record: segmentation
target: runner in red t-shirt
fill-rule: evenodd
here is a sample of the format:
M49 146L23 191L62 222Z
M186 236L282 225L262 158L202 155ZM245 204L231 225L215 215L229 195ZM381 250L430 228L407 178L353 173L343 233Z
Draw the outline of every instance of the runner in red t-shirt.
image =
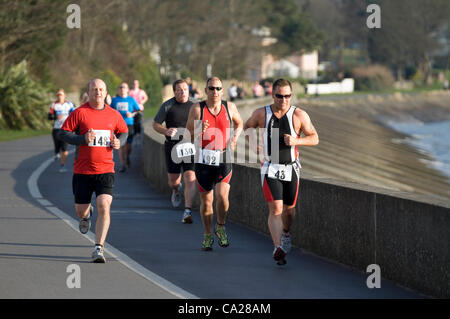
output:
M67 143L77 145L74 167L74 172L72 184L75 198L75 208L77 216L81 219L79 227L83 235L89 231L91 223L90 219L92 214L91 198L95 191L98 216L96 224L96 243L92 258L92 262L105 263L103 247L110 224L110 208L113 198L114 172L113 149L119 149L121 145L125 144L128 132L127 126L120 113L104 103L107 92L105 83L99 79L94 79L89 84L89 101L71 113L62 126L59 137Z

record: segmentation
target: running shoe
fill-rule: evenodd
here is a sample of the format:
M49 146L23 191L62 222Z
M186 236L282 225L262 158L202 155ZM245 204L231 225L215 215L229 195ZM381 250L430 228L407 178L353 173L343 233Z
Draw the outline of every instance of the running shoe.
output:
M290 233L284 233L284 231L283 231L281 239L281 246L283 250L287 253L289 253L291 250L292 246L291 242L291 238Z
M212 246L214 241L212 234L204 234L204 236L202 244L202 250L205 251L210 251L212 250Z
M186 210L185 210L183 214L182 221L182 223L191 224L193 221L192 216L190 211Z
M173 207L179 207L179 206L181 203L182 185L180 182L178 189L178 192L172 191L171 200Z
M287 263L285 259L286 253L282 248L281 246L277 246L279 247L275 247L273 253L273 257L279 266L280 265L284 265Z
M96 246L96 247L93 253L92 254L92 262L95 263L105 263L106 261L105 257L104 256L104 249L101 247Z
M89 217L81 219L79 223L79 229L82 234L86 234L90 229L91 225L91 217L93 213L93 208L91 204L90 210Z
M218 242L220 246L224 248L229 246L229 243L225 229L225 226L218 227L217 223L215 226L215 233L218 238L219 241Z
M67 170L64 166L61 166L59 170L60 173L64 173L68 171Z
M122 166L119 170L120 173L122 173L126 172L126 167L124 166Z

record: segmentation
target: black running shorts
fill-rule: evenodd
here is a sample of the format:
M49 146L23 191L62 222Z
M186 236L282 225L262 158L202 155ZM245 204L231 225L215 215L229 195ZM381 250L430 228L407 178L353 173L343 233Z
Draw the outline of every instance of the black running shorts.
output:
M87 204L91 203L92 194L95 192L97 197L102 194L113 195L114 179L114 173L106 173L104 174L95 174L91 175L87 174L74 174L72 182L73 193L75 197L75 204Z
M127 125L128 129L128 133L127 142L128 144L132 144L134 135L134 125Z
M135 115L134 120L134 134L141 134L141 124L142 114L139 112Z
M196 163L195 166L195 171L197 182L198 188L200 192L207 192L213 189L215 185L220 182L230 183L231 178L232 174L232 163L222 163L217 166L213 166L204 164Z
M291 181L282 181L278 179L270 178L269 179L268 174L261 175L261 179L263 191L264 196L267 202L271 202L275 200L282 200L284 205L292 206L296 204L298 196L299 186L299 175L293 168Z
M57 154L61 151L65 152L68 148L68 144L60 139L59 139L58 135L60 131L60 129L53 129L52 131L52 135L54 143L55 154Z

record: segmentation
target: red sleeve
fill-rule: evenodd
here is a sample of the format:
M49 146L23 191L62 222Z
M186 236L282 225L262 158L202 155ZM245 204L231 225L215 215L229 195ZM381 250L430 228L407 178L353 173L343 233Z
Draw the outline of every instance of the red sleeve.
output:
M54 113L54 104L56 103L52 103L52 104L49 110L49 113L52 114Z
M63 130L73 132L78 128L79 121L78 116L79 112L76 111L78 110L74 110L74 111L70 113L68 117L64 122L62 127L60 128Z

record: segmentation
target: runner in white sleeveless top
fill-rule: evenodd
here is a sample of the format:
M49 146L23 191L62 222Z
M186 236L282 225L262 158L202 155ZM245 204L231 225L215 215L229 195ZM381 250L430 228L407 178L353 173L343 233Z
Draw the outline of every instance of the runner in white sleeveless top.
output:
M67 100L65 93L63 89L58 89L56 94L57 98L50 107L48 115L48 119L54 121L53 126L52 135L54 144L55 160L59 157L60 159L60 167L59 172L62 173L66 172L65 164L68 156L68 145L65 141L60 140L58 136L61 128L64 122L72 111L75 109L75 105L71 102Z
M298 195L301 164L299 160L298 146L310 146L317 145L319 141L317 133L307 113L300 109L290 104L292 93L292 87L290 81L279 79L273 83L272 95L274 100L274 104L257 109L247 121L244 126L244 130L257 127L264 128L264 161L261 167L261 179L264 195L269 207L268 225L274 245L273 256L279 266L286 264L285 256L291 247L290 235L289 231L295 215L295 207Z

